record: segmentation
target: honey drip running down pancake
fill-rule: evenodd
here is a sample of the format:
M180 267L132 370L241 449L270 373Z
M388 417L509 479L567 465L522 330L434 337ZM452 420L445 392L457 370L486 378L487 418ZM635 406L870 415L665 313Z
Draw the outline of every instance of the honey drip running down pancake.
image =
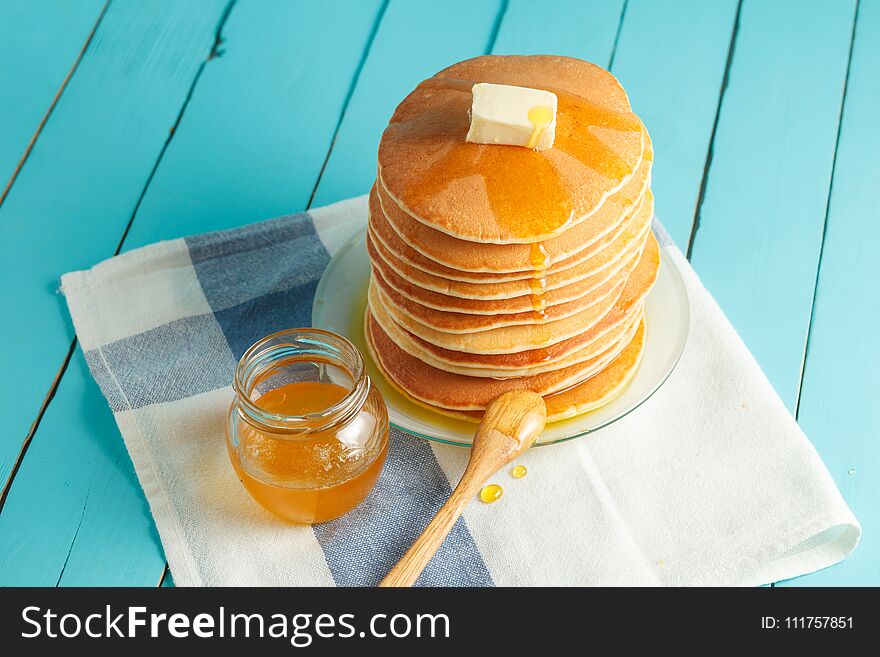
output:
M370 355L390 384L417 403L445 414L477 421L493 398L505 391L528 388L545 397L551 422L592 410L612 400L630 381L641 358L648 329L643 302L658 277L659 247L650 229L654 203L650 187L653 152L650 139L618 81L609 72L582 60L552 56L484 56L455 64L420 84L396 109L380 141L376 181L370 194L367 248L372 266L364 328ZM559 99L553 148L538 152L526 147L467 143L473 85L479 81L551 90Z

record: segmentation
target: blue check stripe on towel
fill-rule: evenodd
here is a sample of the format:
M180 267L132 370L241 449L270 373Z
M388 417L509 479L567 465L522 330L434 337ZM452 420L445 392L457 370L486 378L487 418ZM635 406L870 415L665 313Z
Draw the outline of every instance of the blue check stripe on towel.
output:
M254 341L277 330L310 325L312 302L318 280L330 259L327 246L338 247L340 239L321 239L311 215L303 212L236 229L191 237L179 242L187 251L201 292L182 295L189 305L175 319L91 349L84 345L90 369L115 413L183 400L229 386L237 360ZM450 485L427 441L393 430L386 464L379 483L362 506L340 519L302 531L313 531L336 585L375 585L408 548L449 494ZM446 542L418 580L419 585L493 585L492 578L463 518L458 521ZM346 234L354 234L358 226L347 226ZM295 555L289 557L291 569L297 566ZM266 515L265 523L280 522Z

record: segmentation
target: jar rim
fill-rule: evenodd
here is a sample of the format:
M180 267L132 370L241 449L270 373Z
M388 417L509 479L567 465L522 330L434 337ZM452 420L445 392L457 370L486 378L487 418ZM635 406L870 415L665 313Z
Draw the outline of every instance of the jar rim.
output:
M296 434L322 431L348 422L361 410L368 395L371 385L362 355L352 342L343 336L327 330L307 327L281 330L261 338L245 351L236 366L232 383L240 410L247 420L274 431ZM254 387L259 381L259 374L269 369L275 361L272 356L280 353L293 361L331 364L345 370L353 383L345 396L325 409L312 413L297 415L269 412L257 405L250 395ZM302 358L290 358L301 354Z

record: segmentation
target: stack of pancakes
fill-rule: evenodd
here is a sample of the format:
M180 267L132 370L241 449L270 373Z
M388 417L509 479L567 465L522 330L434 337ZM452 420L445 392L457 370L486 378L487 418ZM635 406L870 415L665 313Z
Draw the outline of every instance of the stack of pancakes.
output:
M372 268L364 330L372 357L388 380L408 397L441 413L477 420L493 398L511 389L529 388L545 397L549 421L570 417L605 404L627 384L639 363L645 342L643 300L657 278L660 251L650 229L654 205L649 182L653 154L648 136L617 80L605 70L580 60L550 56L486 56L458 63L420 84L398 107L382 137L378 155L378 178L371 192L367 242ZM559 97L554 147L541 153L517 146L466 143L472 86L479 81L550 90Z

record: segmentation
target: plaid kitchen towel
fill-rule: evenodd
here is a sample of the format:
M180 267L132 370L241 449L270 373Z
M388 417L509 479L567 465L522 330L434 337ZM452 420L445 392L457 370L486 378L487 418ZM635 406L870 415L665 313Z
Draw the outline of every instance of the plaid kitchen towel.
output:
M177 585L375 585L398 559L443 502L463 470L468 455L465 449L426 442L393 429L387 461L379 483L362 506L336 521L311 527L284 524L253 502L235 477L224 446L224 417L233 395L230 383L237 360L256 339L285 328L309 325L314 287L333 253L366 223L366 200L362 197L328 207L231 230L164 242L138 249L63 277L63 288L88 365L112 409L151 508ZM661 242L682 271L690 295L691 325L687 346L678 367L658 393L635 412L591 437L529 451L522 459L530 474L517 482L499 473L506 495L494 505L473 502L419 580L421 585L711 585L760 584L788 578L834 564L855 548L861 530L814 449L785 408L749 352L679 251L656 225Z

